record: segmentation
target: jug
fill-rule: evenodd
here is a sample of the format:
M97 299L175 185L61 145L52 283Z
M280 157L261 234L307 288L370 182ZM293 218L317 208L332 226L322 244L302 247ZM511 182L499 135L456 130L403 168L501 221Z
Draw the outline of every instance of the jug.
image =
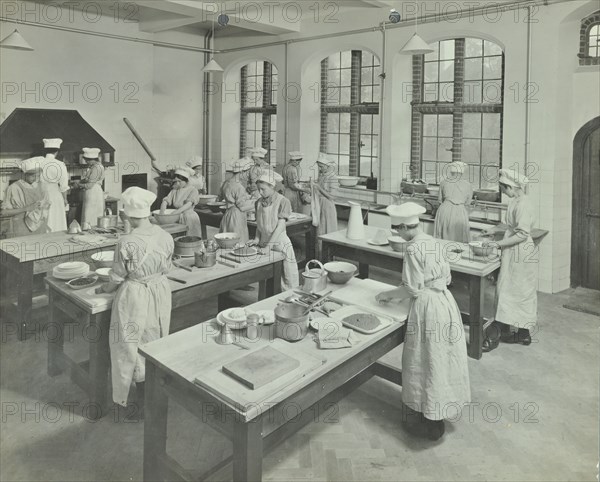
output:
M209 244L208 248L201 242L200 246L198 250L194 252L195 266L199 268L208 268L214 266L216 263L216 257L217 253L216 249L212 249Z
M350 212L348 221L347 232L347 239L357 240L364 239L365 237L364 225L363 220L361 207L360 203L355 202L351 201L347 201L350 206Z

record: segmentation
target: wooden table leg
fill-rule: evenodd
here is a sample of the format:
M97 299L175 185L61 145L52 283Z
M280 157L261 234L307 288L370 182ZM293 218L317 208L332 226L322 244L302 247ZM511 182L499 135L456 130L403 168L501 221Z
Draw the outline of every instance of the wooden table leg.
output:
M167 424L168 410L168 398L161 385L162 380L160 379L156 368L152 363L146 362L145 379L144 436L143 475L143 481L164 480L161 474L160 463L166 454Z
M201 235L203 240L207 240L208 239L207 232L207 226L205 222L202 222L201 225Z
M250 423L246 423L242 421L236 421L234 426L233 443L233 478L234 482L257 481L262 481L262 475L263 446L262 433L262 419Z
M261 297L263 293L259 292L259 299L264 299L275 295L281 293L281 282L283 266L283 262L277 262L273 264L273 277L266 280L264 297Z
M332 250L332 245L329 243L325 241L321 241L321 256L322 256L321 260L323 263L331 261L333 261Z
M18 339L22 341L26 339L28 326L31 316L33 292L33 261L21 263L17 275L17 287L18 291L17 310L18 335Z
M218 295L217 300L217 307L219 312L225 309L226 304L227 305L229 298L229 291L222 293Z
M90 316L89 328L87 332L89 347L89 358L90 362L89 367L90 386L88 395L91 403L97 410L98 419L107 413L108 406L107 401L108 378L110 365L109 332L110 320L110 311L106 311L101 313Z
M48 349L47 368L47 372L49 376L56 376L63 372L61 360L64 355L64 323L63 314L54 307L54 299L55 295L51 289L49 295L49 318L47 328Z
M316 234L316 230L311 221L308 229L305 234L305 240L307 256L307 260L317 259L317 252L316 245L317 239Z
M469 276L469 334L468 355L473 358L477 359L481 359L482 355L483 331L483 317L485 286L485 277L473 276Z
M359 273L358 277L361 279L368 279L369 275L369 265L364 263L359 262Z

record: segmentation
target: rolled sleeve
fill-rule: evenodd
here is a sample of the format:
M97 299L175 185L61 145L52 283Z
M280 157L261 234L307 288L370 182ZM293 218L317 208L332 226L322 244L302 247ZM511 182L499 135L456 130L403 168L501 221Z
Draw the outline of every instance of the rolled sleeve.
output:
M280 203L278 213L278 219L282 219L287 221L290 217L292 213L292 210L291 203L288 198L283 197L281 202Z

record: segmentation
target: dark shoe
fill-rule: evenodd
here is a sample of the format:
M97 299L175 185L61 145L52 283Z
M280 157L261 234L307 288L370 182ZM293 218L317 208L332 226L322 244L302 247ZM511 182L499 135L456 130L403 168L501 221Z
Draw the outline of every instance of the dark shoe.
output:
M487 353L488 353L492 351L498 347L499 345L500 340L498 339L493 339L489 337L486 337L483 342L482 347L482 352Z
M524 344L522 345L529 346L532 342L532 341L530 333L528 329L521 329L521 327L518 331L517 336L519 343Z
M444 420L436 420L438 421L427 420L428 429L427 430L428 438L432 441L436 441L440 439L444 435L445 431L445 427Z

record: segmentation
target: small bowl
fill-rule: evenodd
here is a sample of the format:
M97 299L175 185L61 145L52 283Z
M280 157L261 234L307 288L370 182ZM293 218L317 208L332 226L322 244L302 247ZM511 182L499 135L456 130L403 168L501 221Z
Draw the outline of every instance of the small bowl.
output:
M227 249L233 249L238 243L241 237L236 233L230 233L227 232L223 233L215 234L214 238L220 248Z
M335 284L344 284L348 282L353 277L357 270L356 266L350 263L344 262L329 262L324 264L324 267L327 272L327 275L330 281Z
M483 241L474 241L469 243L469 247L470 246L472 251L475 256L485 257L489 256L493 253L494 249L493 247L483 247Z
M388 241L393 250L397 252L403 252L405 249L407 242L406 240L399 236L393 236L388 238Z
M98 276L99 280L104 281L109 281L110 276L111 268L100 268L95 270L96 275Z
M341 187L352 187L357 185L360 179L359 177L351 176L338 176L337 178Z
M114 251L104 251L95 253L90 256L96 268L108 268L112 267L114 258Z
M205 205L212 211L212 212L217 213L222 209L220 208L225 206L225 203L221 202L210 202Z
M494 202L498 201L499 196L499 192L495 190L489 189L481 189L477 190L474 190L473 194L473 198L480 201L489 202Z
M94 275L90 275L82 277L73 279L65 283L73 290L79 290L88 288L94 285L98 281L98 277ZM79 284L84 282L85 279L85 284Z

